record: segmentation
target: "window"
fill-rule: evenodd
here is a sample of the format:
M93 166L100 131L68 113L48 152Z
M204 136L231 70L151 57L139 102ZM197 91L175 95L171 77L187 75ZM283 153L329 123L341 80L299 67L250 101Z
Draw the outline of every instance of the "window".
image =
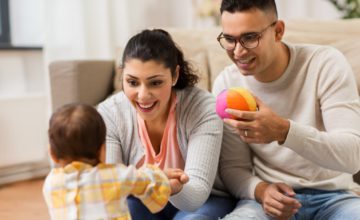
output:
M10 46L11 42L10 34L9 15L9 4L8 0L0 0L0 46Z

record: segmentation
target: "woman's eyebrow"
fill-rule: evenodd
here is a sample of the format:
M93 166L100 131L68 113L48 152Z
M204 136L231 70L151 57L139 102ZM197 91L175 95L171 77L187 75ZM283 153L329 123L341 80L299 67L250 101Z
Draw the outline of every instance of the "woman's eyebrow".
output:
M161 78L165 76L162 74L156 74L158 75L154 75L147 78L147 80L152 80L150 79L159 78L157 77ZM139 78L130 74L125 74L128 76L135 79L139 79Z

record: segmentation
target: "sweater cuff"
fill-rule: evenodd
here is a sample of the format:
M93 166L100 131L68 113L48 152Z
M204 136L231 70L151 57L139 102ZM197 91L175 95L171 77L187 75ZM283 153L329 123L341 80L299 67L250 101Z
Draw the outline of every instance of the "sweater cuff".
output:
M199 208L204 204L208 197L210 193L206 193L205 190L203 191L200 190L200 194L199 192L199 188L197 188L198 190L194 190L190 183L188 183L184 185L182 190L178 193L176 195L172 195L169 200L172 205L179 209L183 211L193 212Z
M255 176L249 181L248 190L245 195L245 198L249 198L255 200L255 190L257 185L261 182L262 182L264 181L259 178Z
M289 120L290 122L290 126L289 131L287 137L285 141L282 145L299 153L302 152L303 149L299 143L303 143L304 141L304 137L310 136L308 135L309 131L308 130L303 128L303 126L291 120Z

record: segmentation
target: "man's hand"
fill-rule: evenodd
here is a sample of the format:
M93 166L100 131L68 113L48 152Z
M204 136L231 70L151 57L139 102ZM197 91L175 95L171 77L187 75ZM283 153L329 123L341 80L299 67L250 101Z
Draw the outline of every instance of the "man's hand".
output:
M166 168L168 169L164 169L164 172L168 178L170 183L171 191L171 195L174 195L178 193L182 190L184 184L185 184L189 181L189 177L185 174L183 170L174 168Z
M260 182L256 187L255 192L255 197L258 202L261 203L265 213L270 216L278 220L289 219L296 213L301 206L300 202L294 198L295 193L291 187L284 183L279 183L269 184L264 182Z
M276 114L258 98L254 96L258 106L258 111L253 112L251 111L244 111L232 109L226 109L226 112L236 117L236 119L224 119L225 123L237 129L241 139L245 142L250 143L269 143L273 141L278 141L280 145L285 142L290 126L289 120L282 118Z

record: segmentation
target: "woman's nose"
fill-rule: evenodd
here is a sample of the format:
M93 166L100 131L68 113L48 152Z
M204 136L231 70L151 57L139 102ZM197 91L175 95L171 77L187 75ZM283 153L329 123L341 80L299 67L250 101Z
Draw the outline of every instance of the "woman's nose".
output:
M141 100L143 100L150 96L150 90L144 85L143 85L139 87L138 94L138 98Z

